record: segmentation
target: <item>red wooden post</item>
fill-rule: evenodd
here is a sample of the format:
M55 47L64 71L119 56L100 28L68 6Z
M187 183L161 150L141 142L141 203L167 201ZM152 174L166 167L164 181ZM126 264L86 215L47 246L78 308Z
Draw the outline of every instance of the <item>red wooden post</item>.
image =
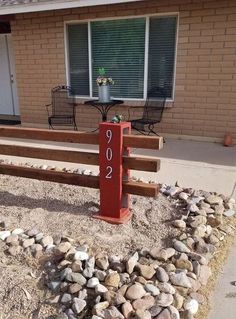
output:
M123 169L122 164L122 156L131 154L129 148L125 148L123 145L123 134L130 134L131 130L131 124L126 122L118 123L114 123L104 122L99 124L99 154L100 176L100 213L95 217L113 223L118 224L123 223L129 220L131 216L129 205L130 199L128 194L123 194L122 189L122 180L128 180L129 176L129 170Z

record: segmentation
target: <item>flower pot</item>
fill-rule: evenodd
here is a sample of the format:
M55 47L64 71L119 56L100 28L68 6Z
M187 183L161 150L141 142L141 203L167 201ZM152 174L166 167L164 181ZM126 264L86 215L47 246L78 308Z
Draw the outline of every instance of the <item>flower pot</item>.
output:
M232 134L229 132L227 132L224 137L223 145L226 146L231 146L233 145L233 141Z
M99 102L103 103L107 103L110 102L110 85L100 85L99 84L98 89Z

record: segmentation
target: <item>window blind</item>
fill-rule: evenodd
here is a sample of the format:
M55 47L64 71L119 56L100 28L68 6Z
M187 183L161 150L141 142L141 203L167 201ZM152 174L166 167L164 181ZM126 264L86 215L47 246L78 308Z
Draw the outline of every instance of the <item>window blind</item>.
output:
M173 83L174 77L174 69L176 36L177 18L175 17L150 17L149 43L148 66L148 90L154 87L158 87L165 88L167 98L172 98Z
M144 72L145 39L145 34L146 18L137 18L133 19L128 19L114 20L91 22L92 68L93 96L98 96L97 90L96 79L98 75L98 70L101 66L105 68L107 76L111 76L115 82L115 85L111 87L111 96L115 97L130 98L143 98Z
M68 36L69 58L69 69L70 85L76 95L84 96L88 96L90 92L89 87L89 69L88 46L88 27L87 23L83 24L73 25L68 25Z

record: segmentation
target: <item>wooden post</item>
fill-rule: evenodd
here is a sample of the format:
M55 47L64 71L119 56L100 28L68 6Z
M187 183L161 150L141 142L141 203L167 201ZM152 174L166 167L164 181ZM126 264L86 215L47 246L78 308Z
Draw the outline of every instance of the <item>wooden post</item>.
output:
M131 128L130 123L124 122L118 124L105 122L99 124L99 154L100 176L100 213L95 217L111 223L119 224L127 221L131 218L130 205L130 199L128 194L123 193L122 188L122 181L128 181L129 177L129 170L124 168L122 164L122 155L129 156L131 150L123 145L123 134L130 134Z

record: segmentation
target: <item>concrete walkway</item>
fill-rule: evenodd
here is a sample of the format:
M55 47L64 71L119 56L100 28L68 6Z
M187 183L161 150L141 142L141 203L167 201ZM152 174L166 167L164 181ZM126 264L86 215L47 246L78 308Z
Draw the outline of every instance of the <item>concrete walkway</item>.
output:
M231 248L230 254L227 259L226 263L220 275L214 292L212 298L212 303L211 305L212 309L209 315L209 319L236 319L236 287L231 283L236 281L236 238L234 244Z

